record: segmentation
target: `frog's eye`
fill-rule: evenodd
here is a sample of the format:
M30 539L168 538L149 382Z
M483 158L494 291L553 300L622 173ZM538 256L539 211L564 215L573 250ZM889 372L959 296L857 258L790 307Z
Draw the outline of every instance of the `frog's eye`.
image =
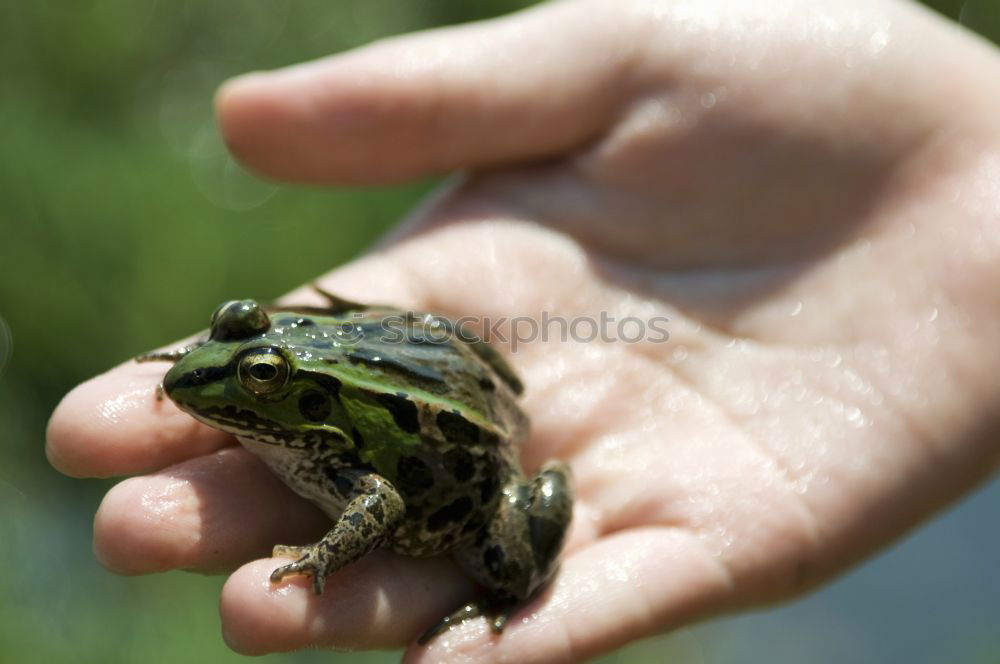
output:
M267 332L270 326L270 322L268 316L256 301L251 300L225 302L216 309L212 316L210 338L217 341L225 341L245 339L255 335Z
M289 375L289 369L288 362L280 352L273 348L263 348L249 353L240 360L238 367L238 377L242 385L246 390L255 395L264 395L274 393L286 385Z

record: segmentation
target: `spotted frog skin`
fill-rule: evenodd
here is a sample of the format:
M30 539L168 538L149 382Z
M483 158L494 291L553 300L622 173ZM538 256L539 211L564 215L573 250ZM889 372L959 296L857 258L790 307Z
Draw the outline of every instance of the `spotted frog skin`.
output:
M317 505L335 522L320 542L306 546L274 546L274 555L292 557L296 561L275 569L270 578L275 584L290 575L309 575L315 594L322 594L326 577L380 546L411 556L451 555L486 591L483 599L456 609L421 637L423 642L452 625L483 614L498 634L517 605L532 596L553 574L572 512L572 490L567 466L551 461L530 479L518 465L515 445L526 436L529 422L515 401L523 385L493 347L456 329L445 318L353 303L324 292L330 306L265 309L252 300L226 302L214 312L208 339L177 351L140 356L139 361L167 360L175 363L163 380L162 389L179 407L205 424L230 433L266 463L292 490Z

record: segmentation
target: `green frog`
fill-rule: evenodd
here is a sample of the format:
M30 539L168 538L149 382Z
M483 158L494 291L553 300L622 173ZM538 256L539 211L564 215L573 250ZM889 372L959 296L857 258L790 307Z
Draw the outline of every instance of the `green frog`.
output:
M323 292L330 305L323 307L266 308L251 300L225 302L214 312L208 337L180 350L142 355L137 361L174 361L162 382L162 390L180 408L207 425L235 435L242 445L260 457L292 490L315 504L333 520L333 526L319 542L305 546L274 546L273 555L296 559L271 573L274 584L293 574L309 576L315 594L322 594L326 577L380 546L418 557L448 554L487 591L480 600L462 606L425 632L421 643L465 620L484 615L495 633L501 632L512 612L553 576L572 511L571 477L567 465L551 461L530 479L520 469L515 446L528 434L528 420L515 399L524 390L518 377L494 348L442 317L360 304Z

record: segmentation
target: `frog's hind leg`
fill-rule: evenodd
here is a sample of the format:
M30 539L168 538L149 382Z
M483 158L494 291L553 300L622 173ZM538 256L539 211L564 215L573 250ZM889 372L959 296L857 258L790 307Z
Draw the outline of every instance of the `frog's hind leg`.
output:
M486 616L492 630L497 634L502 631L509 617L519 604L530 598L555 572L572 511L572 492L569 468L564 463L550 462L536 475L528 481L518 475L505 486L496 512L470 545L457 551L454 557L460 566L488 590L486 598L461 607L425 633L418 641L423 644L452 626L479 616Z

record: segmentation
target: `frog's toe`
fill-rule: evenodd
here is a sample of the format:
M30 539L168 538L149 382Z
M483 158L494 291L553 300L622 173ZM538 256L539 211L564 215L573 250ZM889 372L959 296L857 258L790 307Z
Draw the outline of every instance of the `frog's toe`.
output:
M488 616L488 623L494 634L501 634L513 612L513 607L509 607L501 610L496 610L492 615Z
M313 591L316 596L322 596L324 589L326 576L322 573L313 573L312 578Z
M326 578L325 565L315 558L314 552L310 551L294 562L277 568L270 574L271 583L279 583L287 576L303 575L311 577L313 590L316 595L322 595ZM294 547L288 547L281 554L275 553L275 555L290 555Z
M515 609L514 604L502 603L486 600L466 604L442 619L436 624L422 634L417 641L419 645L424 645L437 636L453 627L480 616L484 616L492 632L497 635L502 632Z
M418 639L418 644L425 645L434 638L454 626L481 615L481 607L476 603L468 603L442 619L437 623L423 633Z

